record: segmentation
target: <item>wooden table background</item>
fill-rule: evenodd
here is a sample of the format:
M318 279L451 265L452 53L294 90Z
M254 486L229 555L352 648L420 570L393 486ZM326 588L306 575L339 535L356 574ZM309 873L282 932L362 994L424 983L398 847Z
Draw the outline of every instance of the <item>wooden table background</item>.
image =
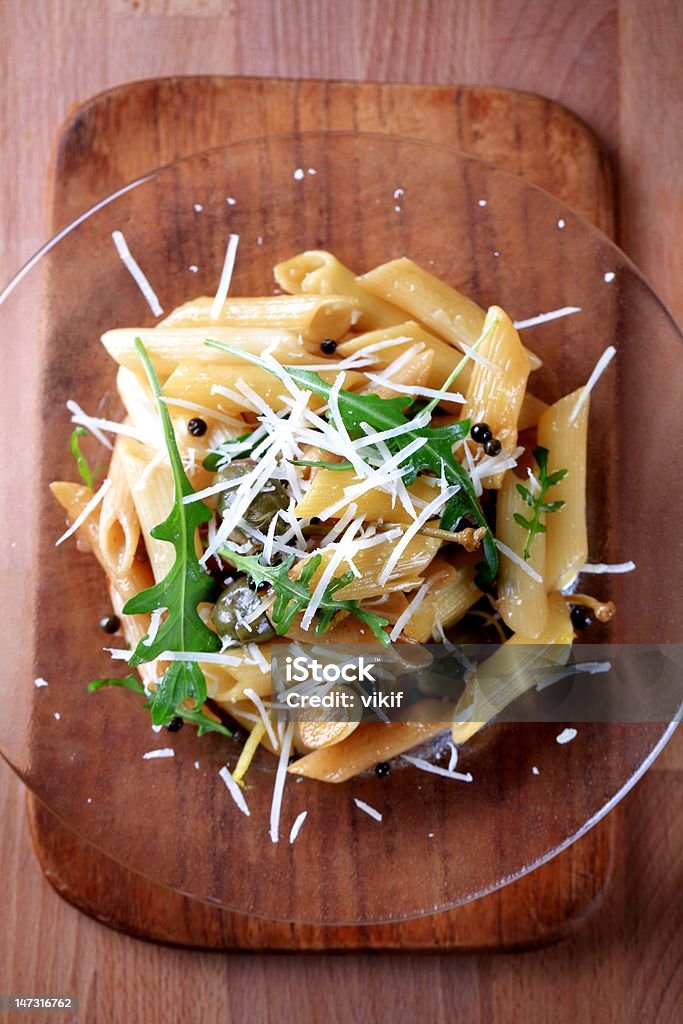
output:
M594 127L614 161L619 191L619 240L682 322L683 214L680 129L683 82L683 4L678 0L86 0L0 0L0 165L3 171L0 204L0 286L45 239L45 191L52 140L67 111L98 91L131 79L173 74L239 74L502 85L542 93L567 105ZM545 952L493 957L371 955L212 955L152 946L106 930L61 901L38 871L25 826L22 789L5 764L0 765L0 878L0 992L79 994L78 1022L188 1022L365 1021L490 1022L677 1022L683 1018L683 738L680 731L660 760L624 803L624 847L612 891L592 921L571 939ZM6 1020L65 1020L65 1016L23 1014Z

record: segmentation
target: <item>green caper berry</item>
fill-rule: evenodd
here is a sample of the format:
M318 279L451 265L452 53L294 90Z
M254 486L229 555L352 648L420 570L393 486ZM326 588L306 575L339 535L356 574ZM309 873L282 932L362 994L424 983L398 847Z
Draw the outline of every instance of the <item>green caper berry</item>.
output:
M251 643L263 643L271 639L276 633L265 612L250 622L246 621L262 604L263 598L250 588L248 578L243 575L224 588L212 610L211 617L214 627L219 635L242 644Z
M287 491L278 480L268 479L248 507L243 518L251 526L260 530L266 530L273 517L281 510L287 509L290 503ZM216 482L232 481L241 478L253 470L254 463L243 461L232 463L219 471L216 477ZM224 517L235 501L237 487L233 487L219 493L217 507L219 514ZM288 525L279 517L275 531L277 535L286 531Z

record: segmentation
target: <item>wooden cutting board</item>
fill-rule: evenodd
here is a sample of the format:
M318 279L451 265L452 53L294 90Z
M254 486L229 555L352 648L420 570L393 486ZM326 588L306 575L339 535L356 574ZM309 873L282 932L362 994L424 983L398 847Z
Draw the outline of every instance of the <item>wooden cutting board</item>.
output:
M611 235L614 227L614 200L610 168L593 134L572 113L541 97L499 89L188 76L129 84L97 96L70 114L57 139L50 188L51 226L55 232L108 194L159 165L195 152L260 135L321 130L354 130L407 136L451 146L506 168L549 190ZM596 908L608 885L619 831L619 812L613 813L573 846L536 871L497 892L448 912L399 924L343 927L285 924L233 914L168 891L131 872L79 839L38 802L29 797L29 816L36 853L49 882L68 901L103 922L142 938L200 948L250 950L398 949L506 950L539 946L569 934Z

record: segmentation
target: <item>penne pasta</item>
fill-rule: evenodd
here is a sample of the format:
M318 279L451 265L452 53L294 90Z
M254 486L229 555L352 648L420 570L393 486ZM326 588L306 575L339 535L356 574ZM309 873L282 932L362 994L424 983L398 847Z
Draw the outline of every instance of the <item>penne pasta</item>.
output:
M337 346L337 355L344 358L367 349L373 363L373 367L384 368L407 351L409 344L421 344L434 355L426 382L426 386L432 389L440 389L461 360L461 354L450 345L414 321L408 321L398 325L369 332L347 339ZM462 391L466 388L471 372L471 365L466 363L451 390ZM462 404L440 403L450 411L460 412ZM375 345L383 345L379 350L371 351ZM394 345L387 344L392 341L396 341Z
M121 445L121 458L129 490L135 506L155 580L159 582L168 574L175 560L175 552L172 543L152 538L152 529L167 519L173 505L174 495L174 484L170 465L155 462L154 457L149 450L131 439L123 439L127 442Z
M310 362L312 353L307 349L303 340L292 332L272 328L238 327L185 327L173 328L117 329L105 332L101 340L109 355L120 365L135 371L139 370L140 362L135 345L136 338L140 339L147 350L158 375L165 380L181 362L194 362L213 365L245 365L240 357L206 345L206 340L211 339L257 355L267 352L275 359L285 364L292 364Z
M210 316L214 297L201 297L180 306L158 324L156 328L213 327L251 327L287 330L303 336L304 340L317 344L327 338L338 340L349 331L359 307L358 301L347 295L305 295L301 294L250 298L227 298L215 320Z
M549 590L562 589L570 583L579 568L588 559L588 544L586 522L586 492L587 434L590 399L586 398L577 416L572 420L572 413L583 391L581 387L554 404L541 416L538 426L538 444L548 449L548 474L566 467L567 475L553 488L552 499L564 501L564 506L550 516L547 524L546 545L546 580Z
M376 380L372 380L371 386L367 388L367 392L376 394L384 398L389 398L401 395L401 385L405 385L417 387L426 386L428 381L433 360L433 354L430 350L420 351L416 345L414 350L409 350L405 353L412 356L407 362L392 372L386 371L386 383L380 383ZM397 388L391 387L394 383L399 386Z
M383 264L356 279L356 283L377 297L399 308L411 319L417 320L456 347L471 346L479 337L484 327L485 313L477 304L406 257L402 257Z
M305 755L289 766L288 770L290 774L332 783L341 783L381 762L385 762L438 735L445 730L444 723L413 722L409 723L393 722L389 724L369 722L362 724L349 736L335 745L321 748Z
M488 312L484 328L485 338L478 350L480 355L486 358L486 365L479 362L474 364L466 395L467 399L464 414L472 423L485 422L490 428L494 436L501 442L503 455L512 456L517 446L518 419L530 370L529 360L510 319L500 307L492 306ZM502 481L501 473L483 480L484 486L499 487Z
M174 398L204 406L208 412L222 412L233 418L245 413L262 413L262 408L243 393L244 386L253 392L275 412L287 409L291 396L281 381L266 370L242 362L242 365L224 366L212 366L195 363L181 363L168 378L164 386L164 391L169 407L174 407ZM348 390L354 390L367 382L361 374L346 370L343 387ZM329 383L333 383L339 371L318 371L321 377ZM323 399L311 394L308 407L315 409L323 405ZM231 392L229 396L220 392L221 388Z
M153 577L148 560L140 561L136 558L125 572L115 575L109 572L110 561L100 547L99 510L95 509L76 532L90 548L124 602L153 583ZM59 481L51 484L49 488L56 499L66 512L69 520L73 523L83 511L93 496L92 491L87 487L72 483Z
M105 571L110 576L124 574L129 570L135 556L140 536L140 524L125 474L122 458L122 447L127 439L119 435L115 444L108 472L108 478L112 484L101 502L99 524L99 546L106 562Z
M453 741L458 744L467 741L486 724L536 683L538 678L537 672L543 668L564 665L569 659L574 633L567 604L560 593L550 595L546 628L535 638L516 633L482 664L470 678L456 707L451 731Z
M353 470L339 470L317 469L313 477L311 483L303 498L295 508L295 515L302 520L318 516L330 507L341 503L339 508L333 513L335 518L340 518L352 503L356 505L358 515L363 514L367 522L381 521L408 524L414 520L398 500L394 501L389 493L373 487L359 496L347 496L345 492L360 483ZM419 511L420 503L428 504L435 496L435 490L423 481L418 480L407 490Z
M372 330L397 324L406 318L394 306L370 293L359 284L354 273L346 267L331 253L321 250L312 250L300 254L275 266L274 275L278 284L284 291L295 294L340 295L348 296L357 302L360 312L356 325L361 330Z
M496 536L519 557L520 561L541 578L537 579L506 555L501 558L498 580L498 596L497 607L506 625L514 632L535 639L542 633L546 626L548 617L548 601L543 577L545 566L545 533L539 531L531 542L528 561L523 560L527 532L513 519L516 513L527 517L530 509L517 490L518 478L511 472L507 472L501 488L496 505ZM546 516L541 513L540 520L541 526L545 526Z
M404 634L419 643L427 643L431 640L440 638L440 631L447 629L459 621L482 596L474 581L474 570L469 566L457 568L438 555L424 571L424 579L429 585L429 590L419 607L404 626Z

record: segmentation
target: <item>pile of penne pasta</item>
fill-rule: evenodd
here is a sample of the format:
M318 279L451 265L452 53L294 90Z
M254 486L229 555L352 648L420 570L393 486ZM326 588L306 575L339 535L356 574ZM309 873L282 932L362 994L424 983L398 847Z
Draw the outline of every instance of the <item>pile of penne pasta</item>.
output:
M118 367L116 386L126 414L120 423L98 419L70 402L73 420L112 448L106 479L99 491L67 481L54 483L51 490L105 570L113 607L131 648L151 630L150 616L121 614L127 599L167 575L175 558L172 544L151 537L152 528L166 519L174 501L174 484L156 407L136 351L135 338L142 340L158 375L188 478L210 507L216 507L215 473L203 467L207 455L240 449L235 439L276 421L287 426L290 449L283 444L272 474L288 489L291 499L281 532L241 534L243 548L277 560L285 549L296 550L303 561L316 549L324 556L317 579L340 548L340 529L355 524L335 572L355 575L339 596L357 600L384 615L395 642L438 642L481 601L505 632L506 641L468 683L453 712L452 739L462 743L528 686L528 645L561 650L573 640L570 602L562 592L588 557L585 512L588 393L583 387L548 406L529 390L529 377L541 363L523 344L509 317L498 306L487 311L407 258L393 260L358 276L327 251L307 251L274 267L279 295L251 298L228 297L214 318L211 298L198 298L177 308L154 328L115 329L104 334L101 341ZM438 401L430 422L444 426L465 419L487 425L501 446L492 457L468 437L454 449L482 502L501 557L496 591L484 596L475 582L476 545L440 535L438 512L401 546L400 538L438 493L438 479L423 472L405 489L395 475L382 484L381 459L373 464L380 484L368 487L356 467L338 470L295 463L342 460L346 447L334 447L335 424L322 398L310 393L300 400L269 370L206 343L207 338L287 367L311 367L332 385L342 373L344 390ZM292 740L301 756L288 767L293 774L339 782L406 751L444 729L441 712L432 726L423 706L419 722L340 724L338 729L297 729ZM271 691L269 666L274 640L225 647L225 658L200 663L212 702L250 732L259 726L260 742L277 755L282 733L262 726ZM568 470L551 494L563 507L538 519L541 526L524 558L526 535L514 515L529 512L516 484L538 487L529 453L536 443L548 450L548 471ZM356 619L339 616L323 639L344 642L368 638ZM164 666L152 663L140 667L145 686L154 689ZM298 618L284 640L304 641L310 636ZM450 390L441 389L465 355L469 356ZM369 541L390 528L395 532L384 544ZM205 427L200 436L187 428L198 417ZM316 433L326 432L328 448L314 442ZM207 545L197 536L198 558ZM220 524L216 513L208 541ZM387 562L399 546L388 575ZM295 411L303 425L296 434Z

